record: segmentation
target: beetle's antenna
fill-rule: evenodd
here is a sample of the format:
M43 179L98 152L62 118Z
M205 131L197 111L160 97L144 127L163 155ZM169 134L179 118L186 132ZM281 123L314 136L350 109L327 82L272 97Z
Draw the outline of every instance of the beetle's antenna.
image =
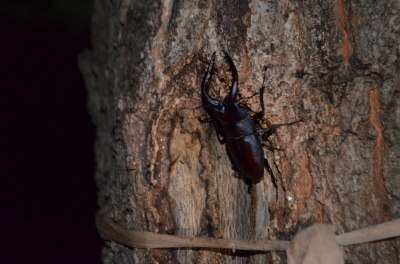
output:
M249 99L257 95L258 94L260 93L258 91L256 92L252 95L247 97L241 97L241 99Z
M285 126L294 124L300 122L304 121L303 117L302 119L292 122L288 123L279 124L273 125L269 127L258 130L255 132L259 133L271 130L281 126Z

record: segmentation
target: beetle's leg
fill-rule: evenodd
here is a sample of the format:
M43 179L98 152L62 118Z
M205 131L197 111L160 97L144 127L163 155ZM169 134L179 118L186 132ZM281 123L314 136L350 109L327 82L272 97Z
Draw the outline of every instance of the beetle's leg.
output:
M271 177L271 180L275 189L276 189L276 200L278 200L278 190L277 181L272 171L272 169L269 164L267 159L264 159L264 162L265 166L270 173Z
M265 87L266 73L268 66L264 66L264 74L263 81L262 85L260 89L260 96L261 112L258 113L253 116L253 118L254 120L259 119L261 119L265 112L265 109L263 97ZM259 133L272 130L281 126L290 125L303 121L303 117L302 119L292 122L280 124L273 125L269 127L258 130L255 132Z
M234 170L236 172L241 173L241 171L240 171L235 163L233 163L232 166L232 170Z
M267 169L270 173L272 176L273 174L273 173L272 169L269 164L267 159L264 159L264 162ZM273 177L275 178L274 175ZM275 183L274 186L276 183L275 181Z
M209 116L208 118L203 118L205 119L198 118L199 122L203 123L207 123L212 122L212 120Z
M262 146L266 147L267 149L271 151L278 150L283 150L281 149L272 147L266 144L262 143Z
M280 124L273 125L269 127L258 130L255 132L259 133L271 130L277 128L281 126L291 125L296 123L304 121L303 117L302 119L292 122Z
M180 109L184 109L193 110L198 109L203 107L204 106L200 106L191 108L187 107L180 107Z
M223 143L224 145L225 141L223 130L221 126L218 122L214 122L213 118L209 117L210 118L203 118L205 119L198 118L199 122L204 123L211 123L211 127L212 126L216 129L218 140L222 145ZM215 116L214 118L216 118Z
M264 117L265 110L263 97L264 91L264 87L261 87L260 91L259 94L260 92L260 97L261 111L257 113L254 115L253 116L253 120L256 121L262 119L263 115Z
M266 66L264 66L263 69L264 71L263 82L259 92L260 96L260 99L261 111L253 116L253 120L260 120L263 116L265 112L264 100L263 98L265 87L266 75L266 71L268 67Z

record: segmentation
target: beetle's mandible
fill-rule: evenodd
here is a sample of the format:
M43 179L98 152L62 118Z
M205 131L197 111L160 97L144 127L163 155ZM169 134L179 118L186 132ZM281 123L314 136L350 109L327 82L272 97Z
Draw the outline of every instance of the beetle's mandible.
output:
M244 175L251 180L256 181L263 177L265 165L272 175L272 170L264 156L263 145L263 140L260 133L271 130L280 126L294 124L303 120L274 125L267 128L257 130L257 125L256 120L262 117L264 113L263 94L260 92L260 98L262 111L251 117L246 107L237 101L238 85L238 75L237 70L231 58L227 52L222 50L229 65L229 69L232 73L232 83L229 94L222 102L211 97L208 93L208 89L214 70L216 54L214 51L206 72L203 78L201 86L201 92L203 103L210 115L210 117L217 131L224 139L231 157L234 163L234 169L238 170Z

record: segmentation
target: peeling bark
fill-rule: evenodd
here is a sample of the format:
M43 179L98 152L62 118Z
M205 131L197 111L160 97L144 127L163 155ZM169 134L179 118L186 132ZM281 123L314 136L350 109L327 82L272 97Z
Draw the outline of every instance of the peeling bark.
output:
M89 93L89 110L97 129L95 148L97 164L95 177L98 188L99 207L118 223L130 229L191 237L210 237L230 239L291 239L297 231L315 222L330 223L341 233L400 218L400 73L400 1L394 1L229 1L111 1L95 0L92 24L92 48L81 55L79 64ZM270 138L273 147L283 149L265 153L277 178L278 197L267 171L259 184L249 186L239 173L234 172L224 145L220 144L213 127L198 120L207 117L205 109L185 110L179 108L201 106L200 83L211 53L223 49L228 50L239 70L239 92L245 104L254 112L260 111L258 90L263 82L263 67L268 66L264 101L266 109L263 125L290 122L303 117L305 122L291 126L278 128ZM192 250L132 249L107 241L103 251L103 263L286 263L286 254L277 252L262 254L216 250ZM374 243L344 247L346 263L399 263L400 239L392 239ZM223 76L227 64L218 56L218 71L213 80L214 92L222 97L230 82Z

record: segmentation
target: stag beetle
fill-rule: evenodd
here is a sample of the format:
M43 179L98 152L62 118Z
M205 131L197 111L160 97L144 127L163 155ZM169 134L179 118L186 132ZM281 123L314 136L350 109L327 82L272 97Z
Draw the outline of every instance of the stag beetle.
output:
M272 170L264 156L263 146L267 146L262 143L261 132L268 131L281 126L294 124L303 120L274 125L270 127L257 130L257 124L255 120L260 119L264 113L264 107L262 93L260 94L260 98L262 111L251 117L246 107L240 102L236 100L238 89L238 75L237 70L231 58L227 52L222 50L229 65L228 71L232 71L232 84L229 95L222 101L216 100L209 96L208 91L209 83L214 72L216 53L214 52L202 81L201 88L201 92L203 104L208 112L213 123L217 131L224 139L231 157L234 163L234 169L239 171L251 180L256 181L260 179L264 173L264 164L272 175Z

